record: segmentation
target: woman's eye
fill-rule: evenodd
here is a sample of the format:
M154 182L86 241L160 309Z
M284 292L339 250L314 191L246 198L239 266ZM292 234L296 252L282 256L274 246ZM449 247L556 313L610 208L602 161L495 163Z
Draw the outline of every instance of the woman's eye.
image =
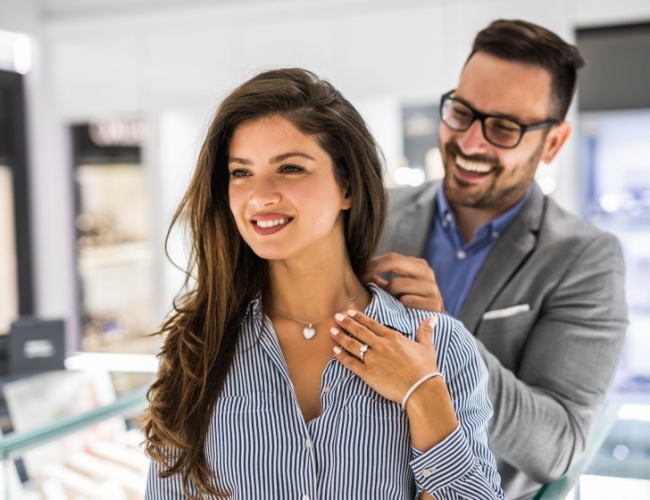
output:
M300 166L291 164L285 164L280 167L279 171L282 173L299 173L304 172L304 168Z
M249 175L247 171L243 169L233 169L229 171L229 176L232 178L241 178Z

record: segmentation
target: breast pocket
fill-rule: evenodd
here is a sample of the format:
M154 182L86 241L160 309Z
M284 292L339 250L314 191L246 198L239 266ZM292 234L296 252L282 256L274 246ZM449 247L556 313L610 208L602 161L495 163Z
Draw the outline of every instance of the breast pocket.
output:
M272 394L264 393L253 393L243 396L224 396L217 399L216 406L216 414L230 414L264 412L271 411Z
M408 464L410 455L410 440L408 422L406 415L401 409L399 404L386 400L360 395L349 397L342 420L343 424L339 430L337 447L348 450L355 457L360 469L373 470L373 477L382 478L387 481L394 480L398 483L404 476L399 476L405 472L402 468L404 464ZM368 498L386 498L385 493L381 493L381 483L368 486L369 490Z
M400 420L404 418L404 415L399 404L388 400L381 400L361 395L356 395L349 398L346 408L350 412L359 415L382 420Z
M497 357L505 367L515 371L527 338L536 320L537 315L537 311L528 311L507 317L482 320L474 333L479 340L481 340L487 349Z
M237 477L243 473L252 478L259 474L271 478L277 471L277 450L273 445L278 443L274 436L277 432L278 426L274 409L274 394L258 393L243 396L224 396L217 399L213 416L206 439L206 456L211 467L215 470L220 486L232 491L238 481Z

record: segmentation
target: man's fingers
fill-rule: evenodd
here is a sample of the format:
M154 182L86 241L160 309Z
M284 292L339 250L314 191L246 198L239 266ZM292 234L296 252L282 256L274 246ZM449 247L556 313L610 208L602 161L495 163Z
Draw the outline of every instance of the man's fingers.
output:
M412 278L397 277L390 280L383 288L386 291L400 300L404 305L408 307L444 313L445 311L442 297L436 283Z
M366 271L365 276L376 275L388 272L392 272L403 276L432 279L433 277L433 272L425 259L413 257L409 257L393 252L373 258L370 262Z
M433 299L425 297L413 295L402 295L399 299L401 303L410 308L417 309L445 314L446 313L442 299L442 298Z
M398 298L405 294L423 296L432 298L439 295L439 291L437 288L436 284L429 281L420 280L415 278L401 277L398 276L389 280L383 288L392 295Z
M383 289L385 289L389 282L381 277L373 274L374 275L366 276L367 277L362 281L367 282L369 281L374 283L378 286Z

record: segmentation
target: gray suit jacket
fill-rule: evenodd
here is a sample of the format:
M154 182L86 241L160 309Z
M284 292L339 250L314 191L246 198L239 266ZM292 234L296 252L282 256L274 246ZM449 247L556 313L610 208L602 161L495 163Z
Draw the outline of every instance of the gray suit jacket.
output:
M490 423L491 447L497 460L507 498L529 498L540 484L558 479L583 451L589 430L599 412L616 370L627 324L627 310L624 298L624 265L620 244L615 237L564 211L535 185L534 191L516 218L502 235L480 271L459 315L466 328L473 333L490 374L489 391L495 414ZM380 251L422 257L434 214L438 182L416 187L389 190L389 223Z

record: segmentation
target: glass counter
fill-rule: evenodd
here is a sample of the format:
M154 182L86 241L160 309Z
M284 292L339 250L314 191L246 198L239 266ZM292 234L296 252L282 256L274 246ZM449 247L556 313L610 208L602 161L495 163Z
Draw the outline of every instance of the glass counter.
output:
M146 392L153 378L153 373L110 372L101 370L65 370L3 380L2 385L5 413L2 419L3 435L0 439L0 457L3 463L0 478L0 498L15 500L143 500L149 462L142 449L142 437L138 420L146 406Z

